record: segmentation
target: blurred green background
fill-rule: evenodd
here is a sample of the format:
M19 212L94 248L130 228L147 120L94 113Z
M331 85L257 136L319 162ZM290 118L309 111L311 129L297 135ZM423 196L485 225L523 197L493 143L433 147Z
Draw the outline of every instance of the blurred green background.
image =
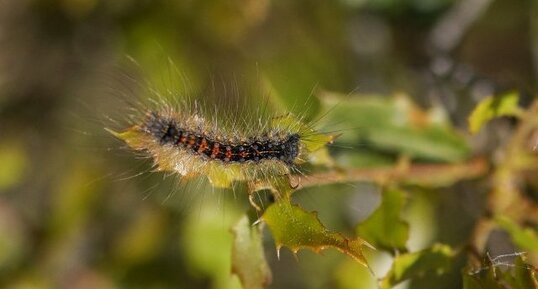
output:
M188 186L178 191L174 178L148 172L151 165L123 149L121 143L105 133L106 116L122 110L117 98L139 94L145 80L137 73L141 71L151 80L159 80L180 93L225 98L250 97L237 92L263 88L287 110L312 115L339 104L324 120L327 129L344 129L340 144L330 149L338 162L344 166L369 168L394 164L402 154L417 162L456 162L478 155L492 155L511 128L509 121L473 138L466 134L468 114L481 98L508 89L520 89L523 104L530 103L536 90L538 59L538 1L528 0L343 0L335 1L201 0L0 0L0 288L241 288L238 279L230 274L231 235L228 229L248 207L246 197L201 186ZM421 249L436 241L457 245L469 236L474 221L482 212L485 187L481 181L469 181L434 190L416 188L404 214L411 225L410 248ZM321 255L300 251L298 261L285 249L278 261L270 234L265 234L266 255L273 272L272 288L375 288L368 271L332 250ZM346 184L307 189L294 195L303 208L318 211L321 220L331 229L353 234L355 224L366 217L379 202L379 190L371 184ZM429 278L400 288L461 288L459 271L440 280ZM502 235L492 246L498 252L514 250ZM183 77L170 79L166 59L171 58ZM419 120L406 120L411 106ZM314 103L307 110L299 105L310 99Z

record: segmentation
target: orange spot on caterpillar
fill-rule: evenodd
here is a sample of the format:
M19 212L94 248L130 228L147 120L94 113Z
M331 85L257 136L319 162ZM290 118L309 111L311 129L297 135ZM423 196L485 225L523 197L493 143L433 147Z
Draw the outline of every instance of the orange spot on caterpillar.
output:
M198 149L198 153L204 153L208 147L207 140L204 138L202 138L200 145Z
M219 121L215 118L206 119L197 108L180 107L176 108L166 106L162 109L157 109L147 114L125 132L114 135L123 139L134 149L142 151L153 159L158 170L167 171L174 171L187 178L205 174L213 185L219 187L230 187L232 182L239 181L271 183L278 176L288 176L295 171L299 171L298 164L309 160L309 154L322 148L332 139L330 136L315 132L310 126L301 124L298 120L289 116L267 119L265 123L259 120L260 129L249 129L243 133L233 124L227 124L225 129L218 127Z

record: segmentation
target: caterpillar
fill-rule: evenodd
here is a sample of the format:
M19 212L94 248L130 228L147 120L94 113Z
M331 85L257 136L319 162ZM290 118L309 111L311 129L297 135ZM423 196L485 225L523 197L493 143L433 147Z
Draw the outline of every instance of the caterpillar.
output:
M119 132L106 128L110 133L122 140L132 149L152 159L156 170L175 173L185 180L200 176L206 176L212 186L219 188L231 188L234 182L246 182L251 193L261 187L276 190L282 178L292 188L290 175L302 173L299 165L316 159L316 155L324 153L325 146L333 141L335 136L316 131L311 123L306 122L301 118L288 113L280 115L266 116L261 113L254 117L245 118L240 115L231 115L225 112L215 112L216 108L205 107L198 102L191 103L185 100L173 101L160 99L151 103L155 104L139 116L132 119L130 125ZM251 204L257 208L251 199Z

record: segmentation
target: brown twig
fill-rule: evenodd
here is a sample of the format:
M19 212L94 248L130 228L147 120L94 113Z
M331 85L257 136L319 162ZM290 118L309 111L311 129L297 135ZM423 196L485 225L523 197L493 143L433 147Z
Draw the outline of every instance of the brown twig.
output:
M440 187L449 185L457 181L476 178L485 175L488 169L488 163L482 158L477 158L466 163L450 164L418 164L410 165L404 168L397 167L365 169L354 169L340 172L336 171L315 174L307 176L292 176L292 182L298 184L297 190L308 187L338 183L357 182L366 182L385 183L389 181L435 187Z

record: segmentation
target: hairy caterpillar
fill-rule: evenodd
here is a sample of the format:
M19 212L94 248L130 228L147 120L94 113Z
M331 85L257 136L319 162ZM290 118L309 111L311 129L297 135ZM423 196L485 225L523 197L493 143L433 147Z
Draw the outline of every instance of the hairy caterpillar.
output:
M172 172L177 173L183 180L205 175L213 187L230 188L234 182L246 182L251 192L261 188L277 189L283 179L291 188L290 175L302 173L298 166L315 158L316 154L323 153L324 147L334 140L334 136L318 132L313 127L313 123L307 123L291 114L267 116L262 113L254 116L244 117L240 114L232 114L228 112L219 112L217 108L183 100L169 101L161 97L156 101L152 101L152 108L146 107L130 121L130 125L119 132L106 129L124 142L132 149L138 151L151 158L157 171Z

